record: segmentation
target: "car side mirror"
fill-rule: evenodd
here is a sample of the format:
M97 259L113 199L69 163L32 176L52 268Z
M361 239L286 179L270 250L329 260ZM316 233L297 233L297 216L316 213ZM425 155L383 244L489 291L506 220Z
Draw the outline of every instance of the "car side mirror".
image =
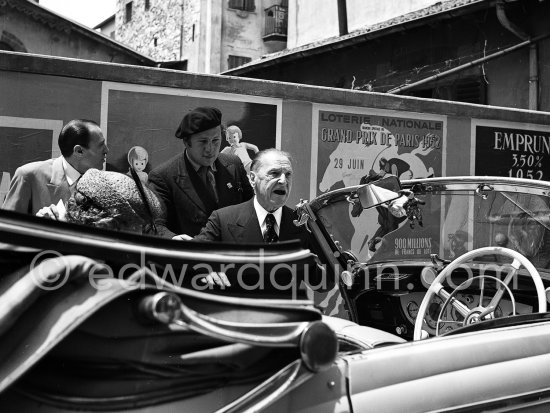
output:
M402 196L401 192L401 185L399 179L393 175L388 175L378 180L364 185L357 190L357 194L360 202L363 209L371 208L382 204L390 202L399 198Z

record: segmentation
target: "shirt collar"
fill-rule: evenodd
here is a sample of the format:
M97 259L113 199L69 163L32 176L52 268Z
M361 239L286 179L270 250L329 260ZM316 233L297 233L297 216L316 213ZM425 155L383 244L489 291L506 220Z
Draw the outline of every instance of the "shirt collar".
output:
M254 196L254 208L259 222L262 229L264 229L265 225L265 219L269 212L262 207L259 203L256 196ZM271 213L274 215L276 222L276 231L278 234L280 226L282 215L282 207L281 207Z
M72 185L80 178L81 174L63 157L62 158L62 163L66 179L70 187Z
M187 151L185 151L185 155L187 158L187 159L191 164L195 170L195 171L199 172L198 171L202 165L201 165L197 163L188 156ZM214 162L211 167L210 167L212 171L216 172L216 166Z

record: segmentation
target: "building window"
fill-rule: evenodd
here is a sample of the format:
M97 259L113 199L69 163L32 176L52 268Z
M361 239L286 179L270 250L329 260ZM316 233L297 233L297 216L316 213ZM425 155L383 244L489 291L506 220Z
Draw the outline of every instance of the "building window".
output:
M461 102L481 104L487 104L486 95L486 83L483 78L471 77L467 77L469 78L460 79L454 83L455 89L455 97L453 100Z
M132 19L132 1L126 3L125 10L125 23L127 23L131 21Z
M265 9L265 22L264 35L263 37L265 41L272 40L286 40L287 34L287 8L283 6L275 5Z
M232 69L239 66L243 65L251 61L251 58L242 56L239 56L229 55L228 60L228 69Z
M145 0L145 9L146 11L150 9L150 0Z
M229 0L229 8L239 10L251 12L255 10L255 7L254 0Z

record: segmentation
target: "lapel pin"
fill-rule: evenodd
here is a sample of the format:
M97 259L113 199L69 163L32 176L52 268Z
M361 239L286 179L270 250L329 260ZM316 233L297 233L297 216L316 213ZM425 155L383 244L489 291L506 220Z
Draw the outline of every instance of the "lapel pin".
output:
M231 183L227 183L227 185L228 189L232 189L232 184Z

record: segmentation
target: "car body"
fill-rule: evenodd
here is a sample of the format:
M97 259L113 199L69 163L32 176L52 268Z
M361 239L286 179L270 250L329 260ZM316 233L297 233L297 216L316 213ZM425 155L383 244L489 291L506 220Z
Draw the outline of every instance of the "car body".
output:
M546 411L550 402L550 318L546 310L546 290L550 285L550 183L498 177L466 177L432 178L401 182L388 175L370 183L331 191L299 206L296 225L305 225L317 244L314 253L293 242L268 245L235 245L175 241L101 230L0 211L3 273L0 284L0 411L201 411L333 412L364 411L404 412L451 411ZM300 282L321 266L328 280L337 280L333 292L318 292ZM232 282L230 289L211 288L201 282L207 271L224 271ZM338 318L325 315L336 309L325 307L331 293L344 303Z

